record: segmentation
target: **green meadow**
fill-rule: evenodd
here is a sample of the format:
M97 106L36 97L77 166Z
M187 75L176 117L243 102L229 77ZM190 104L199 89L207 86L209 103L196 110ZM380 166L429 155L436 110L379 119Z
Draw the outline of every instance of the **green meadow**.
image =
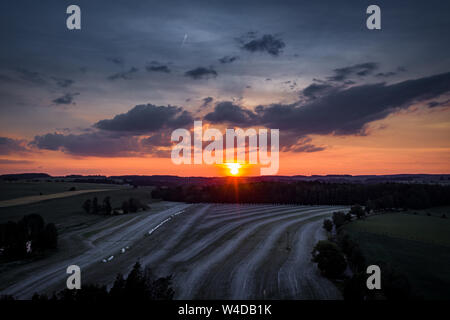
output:
M414 211L409 211L402 213L390 213L370 216L364 219L351 222L345 228L352 238L359 244L367 259L368 264L387 263L400 272L407 276L411 284L414 294L420 298L431 299L450 299L450 219L440 218L445 213L449 217L450 208L437 208L428 210Z

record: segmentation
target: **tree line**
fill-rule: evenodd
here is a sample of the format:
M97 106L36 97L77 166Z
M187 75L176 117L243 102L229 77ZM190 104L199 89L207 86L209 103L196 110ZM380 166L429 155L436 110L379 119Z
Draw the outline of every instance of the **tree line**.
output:
M103 286L92 284L82 285L81 289L75 290L65 289L49 297L48 295L35 293L31 300L40 301L52 300L55 301L85 302L142 302L154 300L173 300L174 291L171 286L172 276L156 278L149 267L143 268L139 262L136 262L132 269L126 278L121 274L117 274L116 278L113 285L110 290ZM7 296L2 299L14 299L13 297Z
M134 213L138 212L140 210L145 210L150 209L148 205L144 204L138 199L130 197L128 200L123 200L121 207L117 208L113 208L111 204L111 198L108 196L103 199L103 201L99 204L98 198L94 197L91 201L91 199L86 199L82 205L83 210L88 214L111 215Z
M365 184L306 182L265 182L211 185L190 185L170 187L159 187L152 191L152 197L170 201L234 203L272 203L314 205L352 205L356 203L377 210L393 208L404 208L421 209L430 207L450 204L450 186L434 185L393 183Z
M17 222L10 221L0 224L0 257L9 260L14 260L19 259L39 253L41 253L47 249L55 249L57 246L58 234L55 224L51 223L46 224L43 218L37 214L31 214L25 216Z

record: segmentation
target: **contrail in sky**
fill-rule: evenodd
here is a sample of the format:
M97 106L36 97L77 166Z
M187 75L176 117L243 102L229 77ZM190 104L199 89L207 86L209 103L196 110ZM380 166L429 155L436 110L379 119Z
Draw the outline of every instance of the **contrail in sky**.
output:
M183 40L181 44L181 46L183 46L187 40L188 36L189 35L185 34Z

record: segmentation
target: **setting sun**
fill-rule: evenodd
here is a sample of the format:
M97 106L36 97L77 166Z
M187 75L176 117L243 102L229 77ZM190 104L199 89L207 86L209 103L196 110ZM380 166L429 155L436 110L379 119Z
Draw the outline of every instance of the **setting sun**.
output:
M238 175L239 173L239 169L241 168L241 164L237 163L226 163L225 165L227 166L231 175Z

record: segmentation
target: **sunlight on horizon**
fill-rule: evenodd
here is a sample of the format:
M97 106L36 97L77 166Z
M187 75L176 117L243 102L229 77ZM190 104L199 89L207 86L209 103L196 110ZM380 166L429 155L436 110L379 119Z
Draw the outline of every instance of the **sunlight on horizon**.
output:
M230 174L235 176L238 175L239 175L239 169L241 168L241 164L239 163L225 163L225 164L228 168Z

